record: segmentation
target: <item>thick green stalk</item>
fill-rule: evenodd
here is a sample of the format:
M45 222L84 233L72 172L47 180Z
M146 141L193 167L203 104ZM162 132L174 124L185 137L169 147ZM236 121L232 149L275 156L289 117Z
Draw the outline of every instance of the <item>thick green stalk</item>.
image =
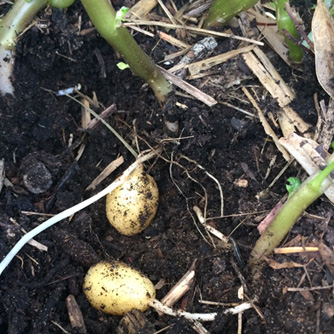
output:
M74 3L75 0L50 0L50 6L54 8L62 9L66 8L70 6Z
M28 2L24 0L16 0L12 7L9 11L3 18L0 22L0 44L6 49L11 49L15 48L15 40L18 34L20 34L32 20L39 11L45 7L46 7L50 0L32 0Z
M285 30L298 40L298 36L297 31L294 23L288 14L285 8L285 4L289 0L275 0L276 8L276 20L278 27L279 31L283 34L283 30ZM289 56L291 60L295 63L301 63L303 57L303 53L302 48L297 45L292 41L289 38L285 37L285 41L288 47L289 51Z
M118 51L130 67L134 74L146 81L153 90L157 98L161 103L165 102L167 95L171 92L172 88L168 81L164 77L152 61L139 46L125 27L120 26L118 27L115 17L116 15L115 11L108 0L81 0L92 22L102 36L112 47Z
M215 0L211 6L209 10L209 14L204 23L204 28L207 29L207 28L220 26L226 24L230 20L236 15L241 12L246 10L254 6L259 0Z
M332 180L326 177L334 170L334 163L332 162L323 170L311 176L306 180L302 184L296 191L287 201L282 207L271 224L258 240L255 245L251 253L250 265L253 266L261 262L261 257L270 255L273 251L278 246L306 209L310 205L325 192L328 187L332 184Z

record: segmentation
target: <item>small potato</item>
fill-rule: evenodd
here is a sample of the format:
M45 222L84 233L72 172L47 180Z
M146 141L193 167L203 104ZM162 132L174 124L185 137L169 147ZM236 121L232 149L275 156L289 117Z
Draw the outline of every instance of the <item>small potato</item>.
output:
M107 195L106 204L106 211L109 222L115 227L117 231L124 235L131 236L142 232L151 222L156 214L159 198L158 188L154 179L143 171L143 167L141 166L135 170L123 184Z
M93 307L106 313L116 315L124 315L133 308L137 309L143 312L148 309L150 300L155 299L155 289L151 281L145 276L136 270L121 262L115 261L111 262L103 261L96 264L89 269L84 279L83 290L88 300Z

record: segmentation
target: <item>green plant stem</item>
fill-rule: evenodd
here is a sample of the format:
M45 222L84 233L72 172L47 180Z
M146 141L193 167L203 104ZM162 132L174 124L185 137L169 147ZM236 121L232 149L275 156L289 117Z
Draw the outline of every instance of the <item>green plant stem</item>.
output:
M134 74L146 81L153 90L158 100L162 103L164 103L168 94L172 91L172 86L164 77L152 61L139 46L125 27L117 27L115 16L116 15L115 11L108 0L81 0L92 22L102 36L113 48L117 50L129 65Z
M288 0L275 0L276 8L276 20L278 27L279 31L283 34L283 30L285 30L291 34L294 38L298 39L297 31L294 23L288 14L285 8L285 4L288 3ZM285 41L288 47L289 51L289 56L292 62L297 63L301 63L303 57L303 53L302 48L297 45L292 41L289 38L285 37Z
M50 4L52 7L59 8L65 8L71 5L75 0L16 0L11 8L8 12L0 21L0 44L7 50L15 48L16 40L17 36L30 24L37 13L48 5Z
M26 27L30 24L37 13L44 8L52 1L51 6L55 6L58 8L63 8L72 4L75 0L16 0L9 11L6 14L0 21L0 94L2 95L9 94L14 95L14 88L11 81L11 78L14 66L15 58L15 49L18 35L23 32Z
M31 22L37 13L42 9L47 6L50 0L31 0L29 3L24 0L16 0L12 7L9 11L3 18L0 22L0 44L6 49L15 49L15 40L18 34L20 34Z
M50 3L51 7L61 9L66 8L70 6L74 3L75 0L50 0Z
M250 265L254 266L262 261L261 257L270 255L276 247L278 247L280 243L297 221L309 205L313 203L316 199L320 197L332 183L331 179L326 177L334 170L334 162L332 162L323 170L311 176L306 180L302 184L296 191L287 201L282 207L271 224L261 236L256 243L251 253Z
M204 28L207 29L211 27L215 27L220 26L225 24L235 16L235 15L252 7L259 1L257 0L215 0L211 6L209 10L209 14L204 23Z

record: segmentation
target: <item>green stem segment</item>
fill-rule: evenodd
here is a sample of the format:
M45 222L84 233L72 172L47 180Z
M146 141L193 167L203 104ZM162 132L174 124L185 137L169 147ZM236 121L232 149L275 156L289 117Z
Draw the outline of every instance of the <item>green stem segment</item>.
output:
M75 0L50 0L50 6L54 8L62 9L66 8L70 6L74 3Z
M0 45L8 50L12 49L13 50L15 49L16 39L19 34L30 24L37 13L48 5L58 8L64 8L69 6L75 1L73 0L16 0L12 7L4 17L0 21Z
M113 48L117 50L128 64L135 75L146 81L153 90L158 100L162 103L164 103L168 94L172 91L172 86L164 77L152 61L139 46L125 27L117 27L117 23L115 19L116 13L108 0L81 0L92 22L102 36Z
M37 13L42 9L47 6L50 0L33 0L29 1L21 0L16 0L14 4L7 14L3 18L0 22L0 45L7 49L15 49L16 39L17 35L21 33L31 22Z
M285 4L288 3L288 0L275 0L276 8L276 20L278 27L279 31L283 34L283 30L285 30L294 37L298 39L297 31L295 25L293 21L288 14L285 8ZM302 48L297 45L292 41L289 38L285 37L285 41L288 47L289 51L289 56L292 62L297 63L301 63L303 57L303 53Z
M250 265L255 266L262 261L261 257L270 255L273 251L278 246L306 209L311 204L325 192L328 187L332 184L332 180L326 177L334 170L334 162L331 162L324 170L319 172L305 180L297 190L287 201L280 210L271 224L256 243L251 253Z
M209 10L209 14L204 23L204 28L206 29L224 25L236 15L241 12L246 10L254 6L259 0L215 0L211 6Z

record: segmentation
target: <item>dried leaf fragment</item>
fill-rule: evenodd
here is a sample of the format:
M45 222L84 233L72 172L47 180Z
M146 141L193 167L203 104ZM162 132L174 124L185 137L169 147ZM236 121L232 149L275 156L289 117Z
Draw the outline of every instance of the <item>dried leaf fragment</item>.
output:
M294 262L286 262L280 263L275 261L275 260L267 258L266 260L271 268L276 269L274 270L286 269L302 267L305 265Z
M334 276L334 251L323 243L321 242L319 245L319 251L323 261L332 275Z
M316 75L320 84L327 93L329 95L334 99L334 20L324 3L323 0L318 0L312 23L312 31L314 43L316 73Z

